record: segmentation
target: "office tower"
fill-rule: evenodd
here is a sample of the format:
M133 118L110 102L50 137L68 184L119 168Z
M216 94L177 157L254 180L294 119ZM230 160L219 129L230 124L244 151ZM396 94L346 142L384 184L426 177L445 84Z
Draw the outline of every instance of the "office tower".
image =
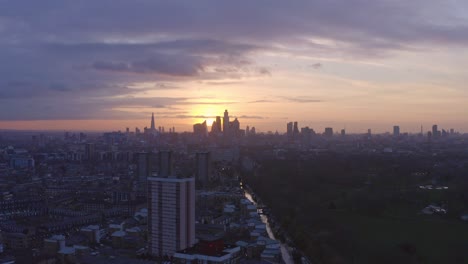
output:
M455 132L453 128L450 129L450 133L452 136Z
M151 122L151 128L150 126L151 132L155 132L156 131L155 127L154 114L155 113L152 113Z
M436 124L432 126L432 136L435 138L439 136L438 125L436 125Z
M231 135L238 137L240 133L240 123L236 117L235 120L231 122L230 123L229 130Z
M171 256L177 251L192 247L195 243L195 183L194 178L178 178L172 177L168 178L152 177L148 177L148 249L150 254L154 256Z
M139 152L141 153L137 153L137 172L138 190L143 193L146 189L147 176L148 177L150 177L152 173L152 169L151 154L146 152Z
M341 129L341 136L345 136L346 134L346 133L345 129Z
M158 162L159 168L158 173L158 177L162 177L160 178L172 176L173 172L173 168L172 153L171 151L160 151L158 157Z
M288 137L292 137L293 133L293 122L289 122L288 124L287 122L287 135Z
M216 129L218 129L216 121L213 121L211 128L211 133L213 134L217 134L220 132Z
M217 131L220 132L222 131L221 125L222 121L221 123L221 118L220 116L216 116L216 121Z
M255 135L256 133L256 128L254 127L253 126L250 130L250 135Z
M326 127L325 130L324 135L328 137L332 137L333 135L333 128L329 127Z
M230 124L228 111L226 110L225 109L223 120L223 130L224 136L228 136L229 134L229 128Z
M92 143L87 143L85 146L85 159L89 161L94 160L95 154L95 145Z
M216 116L216 120L214 122L213 120L211 131L214 134L220 134L222 132L221 125L221 118L220 116Z
M294 122L293 132L293 136L296 137L300 134L299 133L298 122Z
M441 135L445 137L446 136L448 135L448 130L447 132L444 128L443 130L442 128Z
M246 126L245 135L248 136L250 131L250 130L249 126Z
M197 153L196 154L196 181L202 184L202 185L206 185L209 181L211 174L211 168L210 153L208 152L199 152Z
M400 127L398 126L394 126L393 129L393 136L399 136L400 134Z
M206 122L206 120L202 123L194 124L193 127L193 133L198 136L200 137L204 137L207 136L208 130Z
M368 129L367 135L370 137L372 134L371 129Z
M309 128L310 127L303 127L305 128L301 128L302 143L305 144L309 144L312 136L313 135L315 134L314 130Z

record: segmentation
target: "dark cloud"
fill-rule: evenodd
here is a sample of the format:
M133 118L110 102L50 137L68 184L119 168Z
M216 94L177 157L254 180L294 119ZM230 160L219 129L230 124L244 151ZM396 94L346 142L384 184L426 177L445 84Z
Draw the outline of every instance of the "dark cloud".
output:
M127 62L98 61L92 64L93 68L99 70L103 70L119 72L139 73L143 74L156 73L177 76L193 76L198 75L199 72L203 70L202 63L195 58L191 57L169 56L162 55L164 56L154 56L151 58L139 61Z
M312 68L315 69L320 69L324 66L320 63L315 63L309 66Z

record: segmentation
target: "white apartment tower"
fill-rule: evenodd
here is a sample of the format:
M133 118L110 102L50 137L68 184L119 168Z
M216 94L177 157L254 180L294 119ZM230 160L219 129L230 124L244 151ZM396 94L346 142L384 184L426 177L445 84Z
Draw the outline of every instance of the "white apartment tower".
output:
M149 230L149 254L156 256L171 256L177 251L192 247L195 243L195 178L158 177L148 177L148 197L149 221L148 226Z

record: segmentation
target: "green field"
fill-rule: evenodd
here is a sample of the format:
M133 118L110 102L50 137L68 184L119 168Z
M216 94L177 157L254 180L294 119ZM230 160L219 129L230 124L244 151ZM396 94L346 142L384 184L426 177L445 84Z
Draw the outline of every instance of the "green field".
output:
M353 214L345 212L335 212L334 217L335 221L348 227L352 231L353 237L360 238L355 240L352 249L351 255L353 255L356 263L391 263L399 257L406 262L410 260L415 260L420 261L414 263L468 263L468 223L455 221L431 220L422 220L420 217L414 220L408 219L397 219L383 216L381 217L372 217ZM415 250L413 254L403 251L399 245L405 245L413 245Z

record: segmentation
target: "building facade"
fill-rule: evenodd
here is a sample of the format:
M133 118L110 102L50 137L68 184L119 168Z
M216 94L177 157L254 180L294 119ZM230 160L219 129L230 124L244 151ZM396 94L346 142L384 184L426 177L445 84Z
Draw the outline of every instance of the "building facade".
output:
M194 178L170 178L148 177L148 213L149 253L154 256L171 256L176 252L191 247L195 244L195 182Z

